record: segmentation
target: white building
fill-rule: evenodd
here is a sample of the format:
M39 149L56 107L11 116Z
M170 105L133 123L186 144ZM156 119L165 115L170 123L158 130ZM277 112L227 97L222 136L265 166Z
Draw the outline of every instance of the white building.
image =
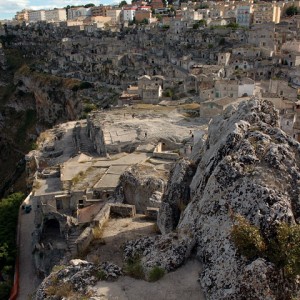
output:
M35 11L29 11L28 14L28 20L30 23L35 22L41 21L45 21L45 10L37 10Z
M67 16L66 9L55 9L51 10L46 10L45 13L45 20L48 22L58 22L65 21L67 20Z
M250 5L247 5L243 6L238 6L236 10L236 23L241 26L248 27L250 26L252 19L252 9Z
M76 19L80 17L87 17L92 15L91 8L79 7L74 7L76 8L72 8L68 9L67 14L68 21L69 20L71 20Z
M135 7L131 7L129 8L123 8L123 21L133 21L134 17L135 17L135 13L137 8Z

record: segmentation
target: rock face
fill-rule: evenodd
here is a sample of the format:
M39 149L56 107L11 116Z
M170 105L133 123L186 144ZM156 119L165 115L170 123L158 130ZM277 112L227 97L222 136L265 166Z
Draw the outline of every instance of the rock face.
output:
M174 166L171 172L167 188L163 196L163 199L159 213L158 224L160 231L164 234L168 233L174 230L178 224L181 212L185 209L190 200L190 190L189 185L192 179L195 172L195 166L187 160L182 160Z
M145 213L147 207L160 207L162 194L165 186L165 182L161 173L154 168L149 166L139 165L132 167L128 170L123 173L120 178L120 184L118 190L122 191L124 202L130 204L135 205L137 212Z
M71 90L76 84L76 80L60 78L52 75L44 75L40 73L33 72L27 67L22 67L15 75L14 81L20 91L33 94L35 101L35 106L37 113L38 120L42 120L49 124L53 124L59 120L73 120L81 114L82 106L78 92Z
M300 166L300 144L279 129L277 112L269 102L252 99L242 103L237 107L229 107L224 114L215 118L210 125L207 139L202 149L196 172L190 185L191 200L182 214L176 230L176 238L172 232L162 236L151 242L148 250L138 252L143 255L141 260L145 271L156 265L171 270L165 262L172 260L172 269L178 267L194 248L198 257L203 263L203 271L200 276L201 285L208 299L218 300L231 299L284 299L282 292L278 287L286 286L286 292L299 293L299 286L283 282L278 271L273 264L262 258L249 260L239 254L230 237L233 221L232 214L239 214L245 217L250 223L259 227L263 235L267 238L279 222L294 224L299 222L300 212L299 192ZM183 161L176 166L168 184L163 200L159 223L163 232L168 232L171 228L170 224L174 224L173 215L179 212L171 210L175 199L166 195L176 195L178 187L183 182L181 178L187 163ZM143 250L140 240L136 247L132 243L126 251L127 257L139 249ZM173 252L181 244L179 259ZM179 177L174 176L176 168L182 171ZM163 243L168 240L168 245Z

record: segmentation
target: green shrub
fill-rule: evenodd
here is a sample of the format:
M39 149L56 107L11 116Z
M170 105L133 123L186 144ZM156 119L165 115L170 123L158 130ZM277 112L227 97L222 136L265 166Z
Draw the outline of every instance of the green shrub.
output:
M97 109L97 106L95 104L91 103L85 103L84 106L83 110L85 114L87 114L92 111Z
M282 223L278 225L276 232L276 236L274 240L270 241L268 249L267 254L268 259L275 264L278 268L283 270L284 275L291 277L295 277L296 275L300 275L300 225L294 225L290 226L286 223Z
M239 215L234 217L238 224L233 225L231 232L231 237L235 245L240 253L241 254L249 259L260 256L266 248L265 243L260 233L259 228L250 224L244 217Z
M158 280L162 278L164 276L165 272L165 270L157 266L156 266L152 268L149 273L149 281L153 282Z
M275 227L275 235L270 239L264 239L260 233L259 228L250 224L244 217L239 215L234 217L237 222L232 228L231 233L231 237L240 254L250 259L257 257L262 257L271 262L274 263L278 270L282 271L284 277L293 278L300 274L300 224L292 225L281 223Z
M130 260L129 259L124 267L124 272L128 275L134 278L139 279L144 279L145 277L145 276L141 263L139 256L137 258Z

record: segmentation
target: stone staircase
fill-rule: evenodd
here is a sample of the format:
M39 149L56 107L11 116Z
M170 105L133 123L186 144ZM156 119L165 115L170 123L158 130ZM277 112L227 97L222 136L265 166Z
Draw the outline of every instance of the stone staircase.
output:
M71 257L75 257L77 254L77 250L75 242L80 235L80 232L76 231L74 232L73 232L69 235L67 243L67 251L70 253Z

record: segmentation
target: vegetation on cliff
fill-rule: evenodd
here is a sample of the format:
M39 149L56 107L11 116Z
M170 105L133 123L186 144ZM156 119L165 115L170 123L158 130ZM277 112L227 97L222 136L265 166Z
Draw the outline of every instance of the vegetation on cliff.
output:
M284 276L293 277L300 274L300 225L290 225L286 223L279 223L276 228L276 231L272 234L272 238L268 237L263 237L258 227L249 223L243 216L235 216L236 223L233 227L231 233L232 239L240 254L250 259L261 257L275 264L277 268L281 271Z
M18 217L19 208L25 196L21 193L14 193L3 199L0 203L0 299L8 299L13 279L14 269L15 260L17 252L16 241L16 236Z

